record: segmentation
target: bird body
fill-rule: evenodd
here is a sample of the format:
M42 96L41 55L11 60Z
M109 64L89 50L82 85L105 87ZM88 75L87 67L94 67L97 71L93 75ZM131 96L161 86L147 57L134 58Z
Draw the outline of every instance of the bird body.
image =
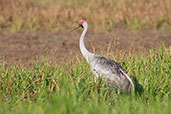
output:
M120 88L121 91L130 91L132 85L133 86L134 86L131 80L128 75L127 75L125 71L120 65L121 64L119 64L112 60L106 58L102 56L96 55L95 55L93 59L93 61L94 62L90 63L90 67L93 74L98 78L100 76L102 76L102 82L107 82L109 86L116 87Z
M108 85L112 87L118 87L121 91L125 91L129 92L131 89L132 87L134 91L134 85L130 77L126 74L125 70L121 67L121 65L112 60L106 58L102 56L89 52L86 48L84 42L85 35L88 29L88 25L86 21L85 20L81 20L78 26L72 30L76 29L80 27L84 28L84 29L81 35L79 45L80 46L80 50L82 54L85 58L88 63L89 63L91 70L91 71L97 78L102 76L102 82L107 82Z

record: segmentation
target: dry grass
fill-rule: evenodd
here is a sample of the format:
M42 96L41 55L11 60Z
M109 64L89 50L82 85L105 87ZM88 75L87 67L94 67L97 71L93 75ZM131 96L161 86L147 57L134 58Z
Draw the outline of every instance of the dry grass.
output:
M171 29L171 0L140 0L142 1L136 0L118 0L120 1L112 0L99 0L95 1L89 0L42 0L0 0L0 30L3 31L13 32L24 31L30 32L39 31L62 31L71 28L76 21L85 17L88 21L91 29L95 31L106 31L110 30L115 27L119 27L131 29L145 29L149 28L162 29Z

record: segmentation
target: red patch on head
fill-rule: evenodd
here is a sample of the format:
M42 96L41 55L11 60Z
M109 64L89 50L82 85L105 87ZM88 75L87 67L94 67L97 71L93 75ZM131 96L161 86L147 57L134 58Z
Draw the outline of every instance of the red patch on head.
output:
M86 20L81 20L82 25L85 21Z

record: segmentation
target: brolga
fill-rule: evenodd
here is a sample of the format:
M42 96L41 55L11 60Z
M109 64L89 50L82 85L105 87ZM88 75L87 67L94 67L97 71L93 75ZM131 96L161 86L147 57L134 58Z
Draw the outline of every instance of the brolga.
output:
M85 58L89 65L90 65L91 71L95 76L96 78L101 77L102 77L102 83L106 82L110 87L115 87L120 89L120 91L129 92L132 90L134 90L134 85L131 79L127 74L123 68L122 69L121 65L114 61L104 57L97 54L92 53L90 52L86 49L84 41L85 35L88 29L88 23L84 20L80 20L78 25L74 28L70 31L72 31L78 28L82 27L84 29L81 35L79 43L80 50L82 54Z

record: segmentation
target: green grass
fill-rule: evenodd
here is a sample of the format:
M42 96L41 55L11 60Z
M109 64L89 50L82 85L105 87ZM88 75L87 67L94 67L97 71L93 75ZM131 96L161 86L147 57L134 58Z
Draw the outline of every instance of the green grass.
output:
M1 61L0 70L0 113L6 114L7 113L17 113L21 114L26 113L60 113L87 114L92 113L105 114L109 113L132 114L145 114L143 113L152 114L159 114L157 113L166 114L170 114L171 112L170 105L171 107L171 93L170 95L171 87L171 50L161 46L160 51L152 50L147 54L143 56L131 55L126 58L122 59L117 58L116 60L123 66L134 81L135 86L136 86L134 95L127 94L115 93L112 88L108 88L106 84L102 84L100 78L96 83L86 61L78 58L73 62L70 61L62 64L50 64L46 61L41 64L37 64L31 69L27 68L23 68L22 65L16 66L8 66Z

